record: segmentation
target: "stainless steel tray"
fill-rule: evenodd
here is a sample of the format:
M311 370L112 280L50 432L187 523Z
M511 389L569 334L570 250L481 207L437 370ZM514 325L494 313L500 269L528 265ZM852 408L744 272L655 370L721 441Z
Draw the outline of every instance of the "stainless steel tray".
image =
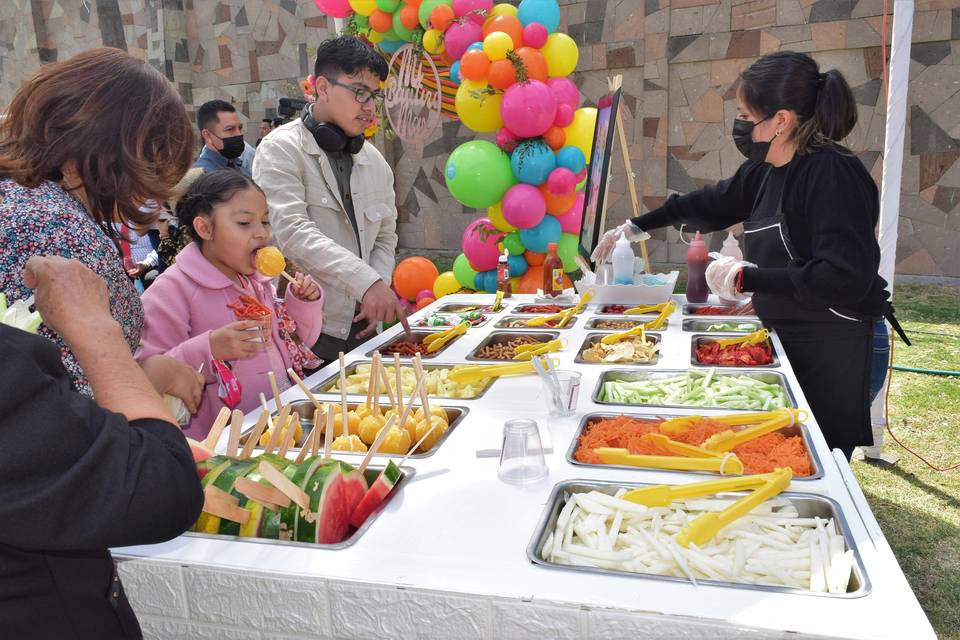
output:
M345 549L356 543L373 524L383 510L399 493L402 488L416 473L414 467L402 466L400 478L379 506L375 508L360 528L355 530L343 541L333 544L322 544L270 539L255 537L242 537L238 536L192 532L185 532L183 536L259 544L288 546L315 549L334 550ZM371 466L364 470L368 485L375 480L385 466Z
M574 455L578 447L580 438L584 433L591 420L599 418L612 418L624 415L640 419L668 419L681 415L664 412L658 412L654 414L614 413L603 413L597 412L585 415L581 421L567 452L567 460L570 464L587 467L600 468L611 468L635 471L647 471L644 469L623 465L594 464L581 462L575 459ZM808 453L808 457L813 471L812 475L800 477L794 476L793 481L802 482L821 479L823 475L823 466L810 437L809 431L805 425L800 424L778 430L786 436L801 436ZM717 477L714 473L698 471L668 470L657 469L658 472L662 471L668 473L686 475L693 474L698 476Z
M722 322L728 323L730 322L750 325L749 329L741 331L735 331L729 330L725 333L750 333L758 330L762 328L762 324L757 320L749 320L751 319L740 320L733 316L721 320L715 319L706 319L688 318L683 320L682 329L684 332L705 333L723 333L720 331L707 329L712 325Z
M548 315L552 313L557 313L569 309L576 305L570 304L553 303L545 302L543 303L525 303L517 306L510 312L513 314ZM525 309L532 307L546 306L546 305L550 305L559 307L559 311L553 312L527 311ZM579 313L583 313L582 309Z
M694 309L699 309L705 307L724 307L731 310L736 306L723 303L714 304L706 303L685 303L682 307L682 313L686 316L690 316L708 318L724 317L725 318L741 318L757 320L756 314L738 315L730 313L720 313L701 315L694 313Z
M800 517L833 517L845 540L847 549L853 550L854 561L847 593L841 594L831 594L780 586L746 584L710 579L697 579L698 584L750 590L761 592L773 592L820 597L847 599L859 598L868 595L872 588L859 551L854 542L847 522L836 502L828 498L810 494L783 492L779 497L789 499L798 510ZM563 506L571 494L596 490L612 495L620 488L632 489L651 485L638 483L622 483L582 480L571 480L557 484L553 489L537 528L527 548L527 557L533 563L546 568L618 576L628 576L640 579L690 584L685 578L590 567L558 564L544 560L541 555L542 550L550 531L555 528L557 518ZM716 494L722 498L740 498L745 492Z
M503 302L503 308L496 312L492 311L492 304L482 304L482 305L463 303L450 303L439 307L437 311L439 313L458 314L474 310L478 310L485 315L498 314L503 312L509 305Z
M526 321L531 319L530 315L527 317L512 315L503 318L494 325L494 329L499 329L513 331L562 331L570 329L575 326L578 320L576 315L569 321L567 325L561 328L544 325L540 326L509 326L509 323L516 321Z
M426 320L431 316L426 316L411 323L411 327L418 330L439 331L450 329L456 326L457 323L450 325L429 325L425 324ZM490 313L483 313L484 319L476 323L471 323L471 328L483 326L489 323L492 319ZM458 317L460 314L448 313L443 313L442 315L453 317Z
M642 367L655 366L659 360L659 352L655 354L653 359L649 362L643 363L624 363L602 362L589 362L583 359L582 355L584 351L608 335L610 333L591 333L586 336L584 341L579 348L575 357L575 362L581 364L596 366L596 365L617 366ZM644 332L648 342L661 343L661 338L660 334L651 332Z
M406 334L401 332L400 334L366 353L364 357L372 357L374 352L378 351L387 359L393 359L393 354L385 353L385 349L399 342L411 340ZM415 330L411 331L412 340L421 342L425 337L439 332L444 330L444 328L436 328L432 330ZM432 353L422 353L420 358L425 359L434 358L441 354L453 344L463 337L462 335L454 338L443 346L438 350ZM410 359L414 356L404 355L400 355L401 359Z
M756 411L756 409L733 409L725 407L714 407L698 405L658 405L626 404L600 400L600 392L604 383L612 378L631 380L642 380L666 378L687 375L689 370L683 369L644 371L617 369L611 369L602 373L594 390L593 399L597 404L616 406L645 407L664 407L688 409L693 408L714 411L734 412L741 411ZM715 372L714 377L737 376L745 376L756 379L765 383L775 383L784 388L792 407L797 407L796 399L786 378L781 372L767 370L729 368Z
M656 317L655 315L639 315L635 316L595 316L589 319L584 328L594 331L616 332L632 328L640 324L653 321ZM605 328L597 326L599 322L608 322L610 321L616 321L631 322L630 326L625 329L621 328ZM668 319L658 331L666 330L670 324Z
M330 393L339 395L339 391L332 390L339 380L339 371L335 370L321 382L311 388L311 392L323 394ZM465 400L475 400L483 396L498 378L492 378L480 391L477 395L469 398L462 398L454 396L430 394L429 398ZM452 369L458 365L448 364L434 364L424 363L424 370L428 372L440 369ZM347 365L345 369L346 376L353 375L359 365L372 365L370 361L354 362ZM348 396L366 395L366 392L354 393L348 392ZM384 367L392 367L394 363L384 361ZM405 366L413 366L407 362ZM386 397L384 392L380 397Z
M700 367L715 367L722 368L726 370L737 370L749 368L760 369L779 368L780 364L777 347L773 343L773 341L768 339L772 352L772 363L764 365L753 365L741 367L734 365L724 365L718 364L714 365L702 363L696 359L696 350L699 345L705 342L715 341L719 339L741 337L743 334L728 334L716 333L718 334L698 335L691 336L691 364Z
M465 407L441 405L447 411L448 427L429 451L411 455L409 459L432 457L470 410ZM304 442L314 427L313 417L315 408L311 401L299 401L292 403L292 412L298 415L302 431L302 438ZM365 456L366 452L337 451L338 454L354 456ZM240 443L245 444L254 427L251 428L242 433ZM403 457L403 454L378 453L373 457ZM339 418L335 423L335 435L341 434L341 424ZM356 409L362 403L347 403L348 411ZM300 445L290 447L290 451L300 451ZM275 412L270 416L274 421L279 413ZM263 448L258 444L254 449L258 451ZM420 404L415 404L414 408L420 408ZM431 409L435 405L431 404Z
M623 316L626 310L640 306L650 306L646 303L602 303L597 308L596 313L602 315L610 315ZM651 314L643 314L656 317L656 313ZM631 315L626 317L640 317ZM623 307L623 309L616 308L618 307Z
M556 331L528 331L505 330L491 332L466 358L467 360L494 363L512 362L512 360L502 360L483 358L477 357L477 353L485 347L492 345L507 343L519 337L526 336L530 336L540 342L545 343L557 338L561 335Z

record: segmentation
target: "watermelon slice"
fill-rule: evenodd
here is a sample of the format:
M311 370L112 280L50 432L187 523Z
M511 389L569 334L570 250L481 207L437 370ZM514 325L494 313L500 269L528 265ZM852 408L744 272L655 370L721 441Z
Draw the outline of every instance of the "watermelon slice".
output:
M310 499L310 510L299 510L295 539L300 542L314 543L319 541L317 537L318 531L325 516L325 509L332 500L342 500L345 492L343 485L343 476L339 462L331 461L318 467L306 486L305 490Z
M196 466L199 478L201 480L202 486L207 486L203 482L206 476L212 471L226 462L229 462L229 458L225 456L220 455L210 457L202 461L198 462Z
M341 462L341 466L343 470L344 480L347 485L345 508L348 515L353 513L354 510L368 490L368 484L364 474L362 474L353 467L345 462Z
M284 470L284 474L300 489L306 490L309 482L318 468L323 464L323 456L310 456L299 465L291 465ZM279 540L297 540L297 529L300 507L294 502L288 507L280 511L281 518L280 523Z
M188 437L186 439L191 451L195 463L200 463L208 459L213 456L213 452L202 443L194 439Z
M201 484L204 488L211 485L228 493L232 491L234 482L237 476L245 472L250 466L250 461L241 461L228 459L203 477ZM221 518L206 512L202 512L195 525L194 530L199 532L215 534L220 532Z
M367 519L382 503L390 493L401 477L402 473L399 467L391 460L370 487L350 515L349 524L359 529Z
M223 484L223 489L238 498L238 506L242 508L246 508L248 500L246 496L237 491L234 486L235 482L238 477L244 477L257 468L258 461L254 460L239 461L234 467L223 474L217 481ZM222 535L231 535L236 536L240 535L242 525L238 522L224 519L220 519L219 532ZM230 475L229 485L226 485L227 480L224 476ZM247 521L247 526L251 523L252 518Z

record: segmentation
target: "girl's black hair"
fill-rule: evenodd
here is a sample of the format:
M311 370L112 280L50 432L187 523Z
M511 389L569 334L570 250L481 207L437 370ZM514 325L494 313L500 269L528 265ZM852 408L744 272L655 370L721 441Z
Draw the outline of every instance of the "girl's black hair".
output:
M257 184L251 179L235 169L221 169L210 172L206 172L194 180L176 203L176 214L179 224L186 228L195 242L201 243L202 241L193 226L194 219L199 216L208 216L212 214L215 206L227 202L237 193L246 189L253 188L263 193Z
M858 113L853 93L843 75L836 68L820 74L818 63L806 54L790 51L783 51L763 56L741 73L737 90L744 103L753 111L767 118L782 108L797 113L799 124L794 133L799 153L806 153L815 148L838 142L847 136L856 125Z

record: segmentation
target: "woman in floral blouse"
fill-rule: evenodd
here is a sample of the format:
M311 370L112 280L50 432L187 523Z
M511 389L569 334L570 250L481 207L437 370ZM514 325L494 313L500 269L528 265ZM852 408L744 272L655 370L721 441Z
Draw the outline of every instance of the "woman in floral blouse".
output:
M191 164L195 138L182 101L170 83L150 65L117 49L97 48L42 68L19 88L0 123L0 289L10 301L27 298L32 292L24 285L22 273L26 262L32 255L56 255L80 260L108 283L112 316L119 322L132 352L138 346L144 312L136 291L123 266L113 221L134 228L147 228L159 213L139 211L142 204L150 200L165 201ZM192 411L200 398L202 378L172 359L161 357L142 364L158 391L180 397ZM59 344L64 364L76 390L91 395L90 385L73 355L57 334L42 325L40 332Z

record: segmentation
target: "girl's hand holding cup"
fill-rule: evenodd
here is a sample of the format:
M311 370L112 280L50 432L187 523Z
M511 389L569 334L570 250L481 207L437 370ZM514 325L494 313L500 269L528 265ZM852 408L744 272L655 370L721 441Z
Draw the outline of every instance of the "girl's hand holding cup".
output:
M269 338L265 335L263 323L253 320L241 320L226 325L211 332L210 337L211 354L215 359L226 360L248 359L254 357L267 348Z

